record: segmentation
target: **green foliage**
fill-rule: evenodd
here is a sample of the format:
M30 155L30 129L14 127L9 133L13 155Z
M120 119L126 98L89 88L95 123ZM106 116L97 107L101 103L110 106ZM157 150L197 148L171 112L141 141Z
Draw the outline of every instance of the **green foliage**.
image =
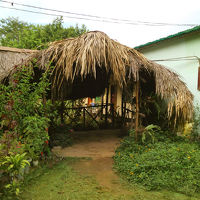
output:
M20 184L15 178L13 181L5 186L6 192L5 192L6 194L5 195L7 199L16 199L16 197L18 197L20 193Z
M0 130L0 141L5 148L8 148L5 154L8 155L13 152L11 148L12 144L15 140L23 144L23 148L27 148L28 144L33 149L38 149L35 153L39 156L43 149L42 145L44 145L46 140L48 140L48 129L47 131L49 121L52 114L50 111L51 107L51 103L49 101L45 104L41 102L46 93L49 85L47 74L49 73L44 73L42 77L38 83L32 83L32 79L33 71L25 67L21 67L15 75L10 85L6 86L4 85L0 85L0 100L1 98L0 107L0 113L1 119L0 124L2 128Z
M167 118L167 103L160 97L154 94L154 91L152 94L152 90L153 88L149 84L145 83L145 85L141 85L141 87L144 89L140 89L144 92L140 92L140 99L141 97L142 101L140 101L140 113L144 114L145 117L141 119L142 125L147 126L150 124L155 124L163 128L169 128L169 126ZM150 90L146 89L149 88Z
M164 133L163 132L160 127L156 125L151 124L145 127L143 132L139 135L139 140L138 142L143 144L150 143L155 143L156 140L158 136L162 136L160 135ZM129 132L130 137L131 136L134 136L135 134L135 129L131 129Z
M72 130L74 129L70 129L68 125L64 125L60 126L51 126L49 130L50 140L51 147L52 146L59 146L64 147L72 145L73 140L72 136L74 131Z
M42 49L46 47L47 43L57 40L60 40L66 38L72 37L76 37L86 32L87 30L85 26L79 27L78 26L74 27L65 28L63 25L63 21L62 17L55 19L52 23L44 25L37 25L31 24L21 21L20 22L17 18L13 18L1 19L0 22L0 45L21 48L34 49L39 48L37 49Z
M49 140L49 136L47 131L45 130L47 129L49 120L44 117L37 115L33 116L28 116L23 119L24 123L23 124L24 128L23 129L24 132L23 139L22 138L24 145L25 143L25 151L27 151L29 156L34 160L37 160L38 158L44 150L45 141L47 141Z
M14 195L18 196L20 192L20 185L19 176L23 176L23 172L22 169L24 169L27 165L31 165L30 164L25 158L26 153L22 153L24 154L15 154L7 156L5 156L0 164L0 169L4 170L4 175L5 175L9 178L9 182L4 186L4 192L8 196L13 197L13 195ZM0 188L1 189L3 189L3 188Z
M6 160L2 162L1 165L1 166L6 169L5 170L7 173L13 177L17 176L20 172L20 169L25 168L26 165L30 165L30 164L26 159L25 161L25 157L26 153L22 153L24 154L19 154L7 156L3 159Z
M49 84L48 77L49 72L44 73L38 83L33 82L33 70L26 67L21 67L16 73L8 86L0 84L0 115L1 119L0 124L0 157L14 153L21 153L26 152L27 158L37 159L45 154L49 154L48 145L49 136L48 133L48 127L50 122L50 118L54 119L56 111L52 111L52 105L50 100L44 101L43 99L46 95L49 88Z
M190 195L195 193L199 191L200 187L200 173L199 175L200 167L200 154L199 145L195 143L190 143L182 138L178 137L171 139L164 135L161 137L157 137L157 143L146 143L146 145L135 143L133 136L129 136L123 140L120 146L116 151L116 154L114 158L115 162L115 168L128 180L132 183L140 185L144 187L145 189L150 190L168 189L174 191L184 193Z
M93 177L81 175L74 171L70 166L70 164L76 162L77 159L72 158L68 158L59 162L50 168L44 165L40 168L36 169L35 174L29 174L33 176L27 183L24 187L24 192L22 193L22 197L24 200L33 199L43 200L52 199L56 199L87 200L94 200L98 199L105 200L128 199L126 200L133 199L127 193L126 198L122 198L126 195L123 194L114 194L110 191L106 190L100 185L96 181Z
M198 140L199 142L200 138L200 107L197 106L195 109L193 120L193 123L191 135L191 139L196 140Z
M45 164L29 173L25 180L23 191L21 195L22 199L25 200L35 199L39 200L60 199L67 200L65 199L76 200L141 200L197 200L200 198L191 198L182 194L175 193L170 191L162 190L164 191L146 191L137 187L132 187L125 181L121 182L121 180L119 179L113 181L113 176L108 176L109 172L104 176L101 177L101 182L99 185L98 180L100 179L95 180L95 173L91 176L81 173L81 175L73 169L74 165L77 166L83 167L82 171L87 168L83 159L75 158L69 158L69 157L55 163L55 161ZM95 161L97 162L102 162L107 165L108 158ZM102 180L105 180L106 185L102 184ZM98 175L99 166L96 169ZM92 160L90 164L95 164ZM108 188L107 185L108 183L110 183ZM85 159L86 163L89 162Z
M27 163L26 159L37 159L45 155L49 154L48 139L49 141L48 130L50 119L55 114L51 112L51 105L50 101L42 102L47 93L49 86L48 76L49 72L44 73L38 83L33 83L33 69L25 67L15 69L18 71L14 75L9 85L0 84L0 155L0 160L2 164L1 168L3 176L0 179L0 185L6 186L6 191L10 194L19 194L19 188L23 174L21 173L20 169L24 168Z
M148 141L149 137L151 141L153 143L155 143L156 134L159 134L161 131L160 127L156 125L150 124L152 125L148 125L147 128L146 126L142 134L142 143L144 144Z

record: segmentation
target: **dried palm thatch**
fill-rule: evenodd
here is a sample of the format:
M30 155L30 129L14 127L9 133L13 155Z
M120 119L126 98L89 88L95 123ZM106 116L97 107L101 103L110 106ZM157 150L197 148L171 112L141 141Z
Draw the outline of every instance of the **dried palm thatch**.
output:
M191 92L188 89L186 85L183 81L181 81L178 75L165 67L151 61L149 66L148 69L149 70L153 71L155 79L156 93L158 95L167 102L168 106L168 118L171 118L175 113L174 119L176 124L176 120L179 119L180 122L190 121L192 119L193 115L193 96Z
M53 89L61 91L64 86L66 82L76 83L76 79L81 79L84 83L84 79L98 79L99 72L100 74L101 72L106 81L112 75L112 80L119 85L122 86L126 83L126 70L127 66L131 66L129 72L129 76L133 76L135 80L140 66L146 67L148 60L143 56L139 53L133 49L127 47L111 39L104 33L97 31L87 33L79 37L75 38L66 39L61 41L56 41L50 44L49 48L45 50L39 52L32 56L38 60L37 64L40 66L40 69L44 70L48 68L48 66L53 65L55 66L53 81ZM63 92L53 92L60 97Z
M0 81L6 77L13 71L14 67L15 66L22 63L23 61L29 57L32 53L37 52L34 50L22 49L6 47L0 46Z
M62 95L71 89L71 91L75 96L82 91L85 85L87 90L93 89L97 91L99 87L105 88L106 86L105 82L111 81L122 87L126 87L127 79L131 80L135 82L142 79L142 70L150 74L154 80L155 86L155 93L167 102L168 102L168 116L170 119L175 112L175 119L180 118L184 121L192 119L193 107L193 97L184 82L182 82L177 74L164 67L145 58L142 54L135 50L119 43L109 38L105 33L97 31L92 31L75 38L52 42L46 50L39 51L33 54L32 58L36 58L37 64L41 70L46 70L51 65L55 66L52 77L52 97L56 99L66 98ZM79 85L75 95L73 92L75 90L74 85Z

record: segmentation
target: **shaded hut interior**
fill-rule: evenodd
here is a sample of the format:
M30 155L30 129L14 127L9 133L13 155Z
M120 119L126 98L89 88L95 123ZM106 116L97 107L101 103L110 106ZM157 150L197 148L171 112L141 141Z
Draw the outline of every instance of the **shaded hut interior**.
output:
M54 92L54 94L58 99L69 100L73 100L90 97L90 98L94 98L103 95L105 91L105 88L107 88L109 84L109 80L110 76L106 71L105 67L102 67L96 66L96 75L94 78L93 74L87 74L84 78L79 74L74 77L73 81L71 80L67 80L64 76L63 79L55 82L52 78L53 89L52 87L52 92ZM56 77L56 73L52 75L54 76L55 75ZM61 84L60 86L60 82L62 82Z

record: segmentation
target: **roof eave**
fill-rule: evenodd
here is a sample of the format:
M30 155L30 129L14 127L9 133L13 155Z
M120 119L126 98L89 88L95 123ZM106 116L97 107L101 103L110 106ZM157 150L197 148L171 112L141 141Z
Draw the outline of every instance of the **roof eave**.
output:
M159 43L173 39L174 39L187 36L187 35L197 33L195 32L200 32L200 26L196 26L196 27L182 31L172 35L170 35L166 37L161 38L157 40L155 40L151 42L146 43L138 46L134 47L134 49L139 50L141 50L157 44Z
M17 53L33 53L38 52L38 50L24 49L15 48L11 47L0 46L0 51L14 52Z

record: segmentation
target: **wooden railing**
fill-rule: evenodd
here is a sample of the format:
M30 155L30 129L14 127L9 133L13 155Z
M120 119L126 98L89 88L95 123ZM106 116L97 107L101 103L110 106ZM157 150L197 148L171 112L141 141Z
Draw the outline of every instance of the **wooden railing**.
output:
M104 104L102 105L84 106L64 108L63 113L64 117L69 119L74 124L84 129L88 128L93 123L95 123L98 128L105 127L109 127L109 126L114 128L117 124L117 127L122 126L124 125L126 121L130 121L130 117L133 117L134 113L133 111L124 107L123 114L124 115L119 115L115 110L113 104Z

